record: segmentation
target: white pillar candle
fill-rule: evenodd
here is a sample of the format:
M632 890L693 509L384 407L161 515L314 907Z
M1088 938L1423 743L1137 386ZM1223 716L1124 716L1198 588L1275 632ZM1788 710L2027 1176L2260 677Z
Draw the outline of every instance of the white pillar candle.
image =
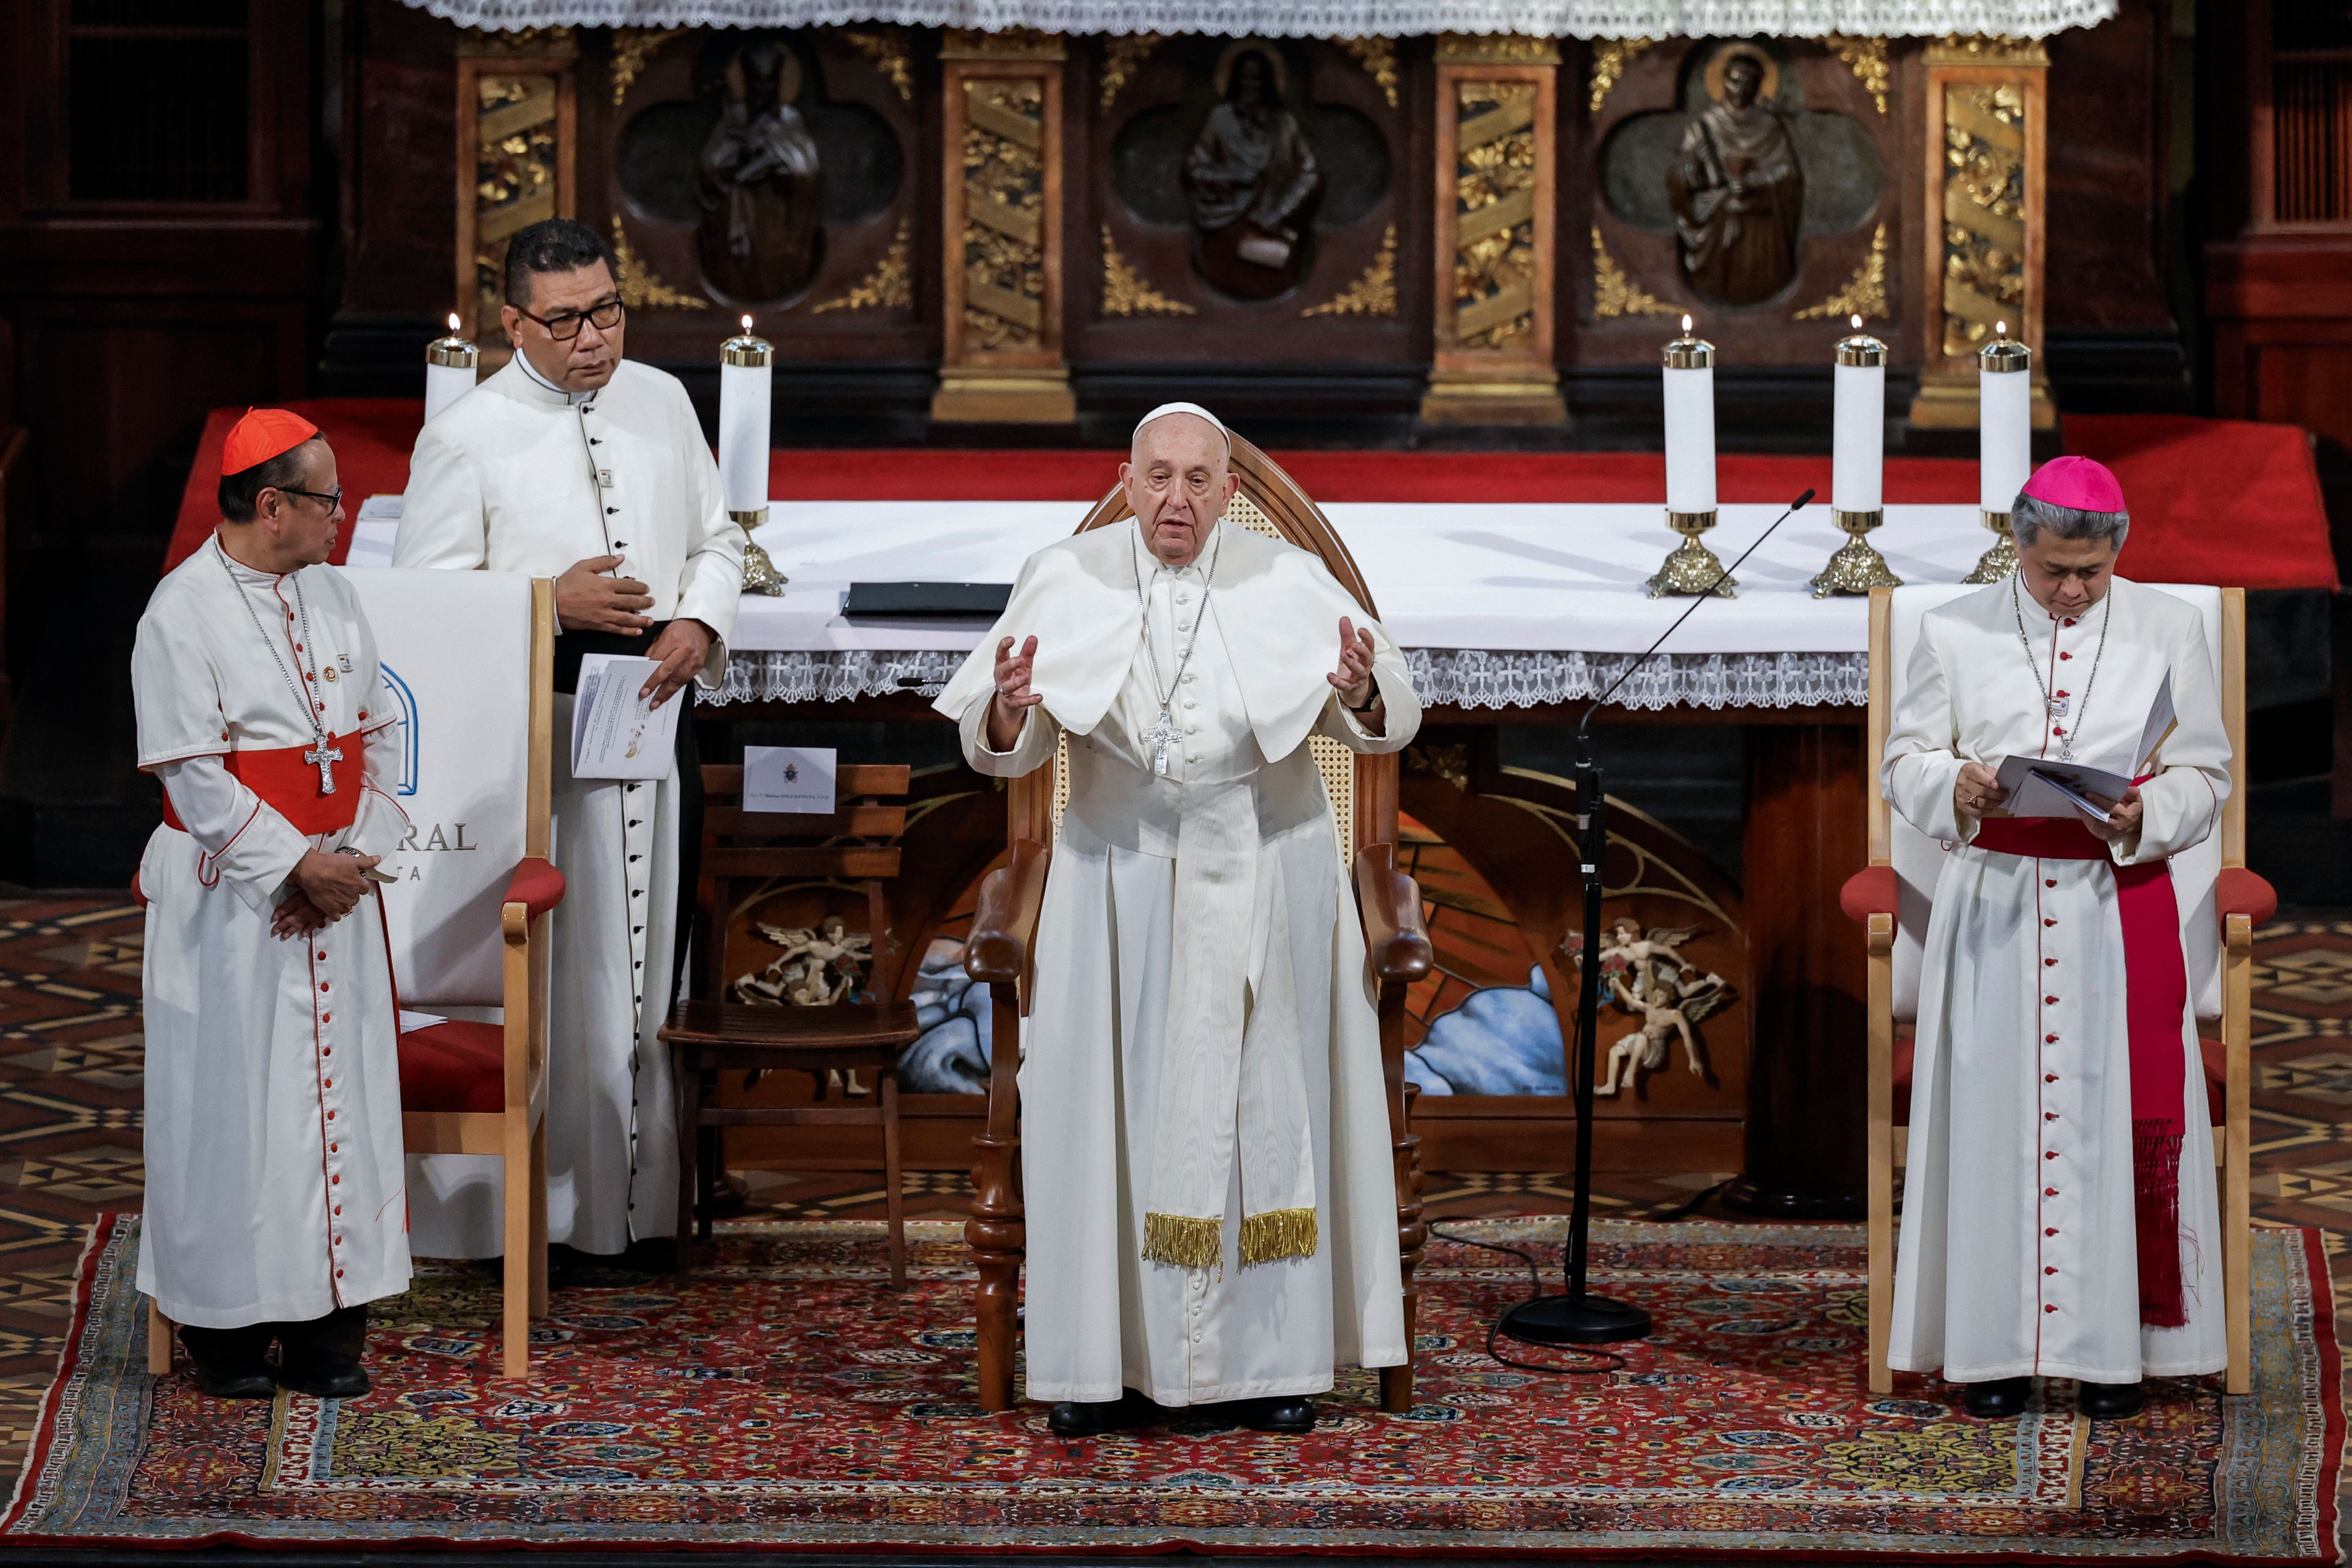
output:
M473 388L478 379L478 355L476 345L459 336L460 317L453 311L447 319L450 334L427 345L425 397L425 420L427 424Z
M1713 395L1714 345L1690 336L1692 318L1683 317L1683 336L1665 344L1663 357L1664 440L1667 478L1667 511L1685 514L1713 512L1717 507L1715 416Z
M751 317L741 318L742 333L723 342L720 373L719 459L727 508L736 520L750 528L769 508L768 493L772 365L772 344L751 333Z
M2032 408L2031 352L2024 344L2006 339L2005 323L1999 325L1996 339L1979 352L1980 510L1989 514L2008 514L2031 474Z
M1833 375L1833 457L1832 504L1833 510L1861 514L1882 510L1885 344L1861 331L1862 318L1852 317L1853 334L1837 342Z

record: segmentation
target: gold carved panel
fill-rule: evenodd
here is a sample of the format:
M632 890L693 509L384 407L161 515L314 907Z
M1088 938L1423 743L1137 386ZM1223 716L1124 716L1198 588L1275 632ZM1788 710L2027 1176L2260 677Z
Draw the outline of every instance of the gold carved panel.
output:
M952 34L942 52L948 178L942 182L944 246L942 377L932 416L948 421L1065 423L1076 416L1062 353L1061 58L1058 39Z
M1439 52L1435 210L1435 362L1422 416L1435 423L1555 424L1566 419L1551 354L1553 321L1556 57L1545 40L1519 40L1541 48L1501 50L1493 39L1453 39ZM1500 52L1529 63L1488 63Z
M965 124L961 162L965 207L961 238L964 305L961 324L967 351L1035 347L1040 342L1045 311L1043 83L989 79L964 82Z
M517 231L545 218L574 215L575 108L572 58L566 36L560 57L535 58L508 54L468 56L458 59L457 243L457 301L461 314L472 317L474 336L495 358L509 348L499 318L506 244Z

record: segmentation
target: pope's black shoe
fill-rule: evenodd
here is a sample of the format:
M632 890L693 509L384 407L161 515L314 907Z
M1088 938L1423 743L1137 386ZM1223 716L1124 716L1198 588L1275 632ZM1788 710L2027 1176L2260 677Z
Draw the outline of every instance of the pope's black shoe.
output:
M2031 1379L2022 1376L1968 1384L1965 1388L1964 1406L1969 1414L1980 1419L1993 1420L2015 1417L2024 1411L2031 1394Z
M1148 1425L1165 1414L1155 1402L1134 1389L1125 1389L1119 1400L1089 1402L1066 1401L1055 1403L1048 1415L1048 1427L1055 1436L1072 1438L1096 1436L1110 1432Z
M263 1323L228 1330L212 1330L182 1325L178 1332L193 1364L197 1388L209 1397L226 1399L274 1399L278 1388L265 1356L272 1336L272 1325Z
M1297 1435L1310 1432L1316 1425L1316 1410L1310 1400L1305 1395L1283 1395L1252 1401L1241 1415L1242 1424L1254 1430L1275 1434Z
M342 1309L306 1322L276 1325L282 1357L277 1381L288 1390L320 1398L357 1398L370 1392L371 1385L361 1361L365 1337L366 1308L362 1305Z
M2083 1414L2094 1419L2126 1419L2139 1414L2146 1405L2145 1384L2137 1382L2124 1384L2105 1384L2084 1381L2078 1384L2078 1407Z

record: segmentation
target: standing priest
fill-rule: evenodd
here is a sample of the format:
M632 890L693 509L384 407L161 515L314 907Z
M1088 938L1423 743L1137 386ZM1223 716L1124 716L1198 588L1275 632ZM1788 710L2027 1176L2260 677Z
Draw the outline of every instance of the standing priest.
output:
M385 928L367 873L405 834L407 818L380 781L396 774L392 708L382 702L375 642L354 593L327 561L343 515L333 453L307 420L266 408L238 420L225 443L218 531L159 584L138 626L132 663L141 766L163 783L164 819L142 854L137 887L146 903L143 974L146 1190L137 1283L180 1328L203 1390L217 1397L271 1398L276 1384L327 1398L363 1394L364 1302L404 1290L409 1279L395 1019ZM282 1352L274 1379L265 1357L274 1339Z
M1095 1434L1149 1413L1139 1396L1176 1406L1233 1402L1234 1417L1262 1431L1307 1431L1338 1362L1381 1367L1407 1360L1381 1054L1361 937L1336 854L1333 812L1306 741L1321 733L1367 753L1402 749L1417 731L1420 708L1398 650L1311 553L1219 521L1235 489L1224 428L1203 409L1180 403L1148 415L1119 472L1137 521L1054 543L1025 562L1004 617L939 698L975 769L1006 778L1048 764L1066 738L1071 788L1044 897L1022 1082L1028 1224L1027 1386L1061 1436Z
M2078 1379L2080 1409L2095 1417L2128 1416L2143 1405L2142 1377L2202 1374L2225 1366L2221 1230L2200 1063L2168 860L2213 832L2230 785L2229 750L2201 617L2179 599L2112 574L2130 522L2115 477L2097 463L2069 456L2034 473L2012 510L2019 573L1925 616L1883 762L1886 798L1916 827L1951 850L1933 894L1919 1000L1909 1165L1889 1363L1966 1384L1966 1407L1981 1417L2022 1410L2034 1375ZM1994 770L2010 754L2075 761L2137 776L2105 820L2008 817ZM2133 756L2168 679L2179 722L2148 760Z
M691 702L691 681L718 685L741 585L742 533L728 519L716 464L686 392L674 376L623 358L625 314L610 249L591 228L556 218L518 231L507 252L502 322L517 351L509 363L424 428L415 451L394 557L396 566L521 572L557 580L556 735L566 735L583 654L617 652L658 661L646 692ZM684 939L677 891L693 889L701 800L690 710L678 721L677 765L661 781L574 780L559 744L554 780L554 858L571 890L555 918L549 1073L549 1237L586 1253L610 1255L675 1230L677 1152L667 1058L655 1034L668 1011ZM426 1161L415 1195L417 1249L428 1255L493 1256L503 1245L491 1173Z

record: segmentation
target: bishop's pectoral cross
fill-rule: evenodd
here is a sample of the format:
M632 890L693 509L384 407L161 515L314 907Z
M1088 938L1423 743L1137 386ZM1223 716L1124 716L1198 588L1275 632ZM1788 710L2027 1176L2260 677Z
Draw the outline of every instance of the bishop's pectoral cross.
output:
M306 763L317 766L320 772L321 794L334 794L337 788L331 765L343 759L344 754L340 748L333 745L326 735L320 733L315 746L302 752L302 760Z
M1141 733L1139 739L1153 749L1153 771L1156 775L1167 776L1171 770L1170 748L1180 737L1180 732L1174 723L1171 710L1164 707L1157 723Z

